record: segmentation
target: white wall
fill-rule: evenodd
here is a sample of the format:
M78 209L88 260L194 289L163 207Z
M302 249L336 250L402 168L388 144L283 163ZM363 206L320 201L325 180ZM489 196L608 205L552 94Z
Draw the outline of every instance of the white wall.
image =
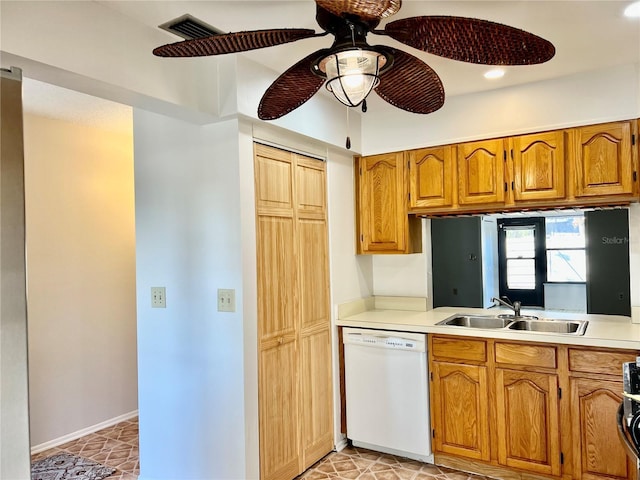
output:
M188 478L248 479L245 469L245 415L243 345L243 272L241 215L246 206L240 204L240 179L238 133L238 122L234 120L215 125L201 127L140 110L134 110L138 310L138 340L141 478L146 480ZM218 288L236 289L236 313L217 312L216 292ZM150 309L150 290L152 286L166 286L167 309Z
M130 105L190 118L196 121L212 121L218 110L217 91L217 61L213 58L204 63L198 59L164 59L151 55L153 48L166 43L169 37L159 29L146 26L111 9L106 2L53 0L45 2L23 0L0 2L0 45L2 49L2 67L7 63L22 67L24 76Z
M31 445L35 446L135 411L137 407L134 198L133 193L133 147L132 132L118 133L27 114L24 121L27 249L29 370Z
M427 220L422 220L422 252L408 255L372 255L373 273L373 294L377 296L398 296L431 297L429 274L431 261L430 224Z
M560 78L485 92L447 98L443 108L429 115L410 114L396 109L384 116L364 115L362 120L363 138L363 154L367 155L471 140L488 138L631 118L640 117L640 70L636 64L609 68Z

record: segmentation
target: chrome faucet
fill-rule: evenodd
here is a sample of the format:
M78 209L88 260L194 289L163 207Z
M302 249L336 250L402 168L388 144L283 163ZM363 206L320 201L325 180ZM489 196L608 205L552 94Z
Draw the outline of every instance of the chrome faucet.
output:
M510 303L509 299L505 296L506 297L502 297L506 300L499 299L501 298L492 297L491 301L493 302L497 302L507 307L512 309L514 312L515 317L520 317L521 315L520 311L521 309L521 302L519 301L515 301L511 303Z

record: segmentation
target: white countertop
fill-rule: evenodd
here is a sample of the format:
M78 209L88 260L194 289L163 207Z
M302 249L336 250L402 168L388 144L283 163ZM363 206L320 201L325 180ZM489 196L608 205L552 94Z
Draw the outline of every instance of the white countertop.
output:
M538 342L632 349L640 350L640 324L632 323L630 317L607 315L597 315L569 312L522 309L522 315L534 315L540 318L588 320L589 324L584 335L541 333L535 332L517 331L506 329L484 329L436 325L436 323L457 313L492 315L511 312L511 310L494 308L487 309L456 307L441 307L431 310L406 310L398 309L402 304L400 300L395 300L391 303L394 308L379 308L380 303L367 299L346 304L339 309L337 325L343 327L353 327L421 333L431 333L490 338L497 338ZM415 301L411 307L415 307Z

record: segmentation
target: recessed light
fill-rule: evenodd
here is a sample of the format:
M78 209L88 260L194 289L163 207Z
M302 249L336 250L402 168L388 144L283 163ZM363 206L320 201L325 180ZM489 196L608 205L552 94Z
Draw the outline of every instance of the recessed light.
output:
M490 79L496 79L500 78L504 76L505 72L503 69L494 69L487 71L484 75L485 78Z
M640 17L640 1L637 1L633 3L629 5L628 5L624 11L624 15L627 17L637 18Z

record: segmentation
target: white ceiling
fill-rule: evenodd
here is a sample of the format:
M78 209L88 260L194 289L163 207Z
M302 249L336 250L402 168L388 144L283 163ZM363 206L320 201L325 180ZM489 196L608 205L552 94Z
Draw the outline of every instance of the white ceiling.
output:
M421 52L383 36L369 34L369 44L384 44L400 48L420 58L431 66L441 76L447 97L548 79L613 66L640 62L640 19L625 18L622 13L631 0L577 1L537 0L517 1L449 0L439 1L404 0L401 10L386 21L421 15L449 15L481 18L517 27L544 37L556 46L556 56L543 65L507 67L505 76L497 80L487 80L482 75L489 67L449 60ZM315 4L314 0L254 1L180 0L151 1L139 0L95 0L155 30L159 24L188 13L224 31L229 32L274 28L310 28L321 31L315 20ZM88 122L115 122L120 125L130 112L126 108L37 82L25 82L25 109L53 116L57 110L75 121L86 118ZM239 54L266 65L280 73L313 51L330 46L333 37L326 36ZM180 41L179 37L166 32L166 43Z
M484 1L480 0L458 1L430 1L404 0L400 11L385 21L421 15L449 15L481 18L517 27L546 38L556 46L556 56L547 64L532 66L507 67L505 76L501 80L488 81L482 75L489 67L463 63L434 56L403 45L387 37L370 34L367 41L371 44L385 44L400 48L417 56L430 65L441 76L447 96L480 91L567 75L617 65L640 62L640 20L623 17L624 8L633 2L629 0L581 1L532 0L524 1ZM192 1L184 0L162 1L98 0L104 4L148 26L154 27L179 16L188 13L225 32L232 32L272 28L310 28L322 32L315 20L315 2L311 0L265 1ZM241 54L263 64L270 65L279 73L317 49L331 46L333 36L309 39ZM179 41L179 37L167 33L167 43Z

